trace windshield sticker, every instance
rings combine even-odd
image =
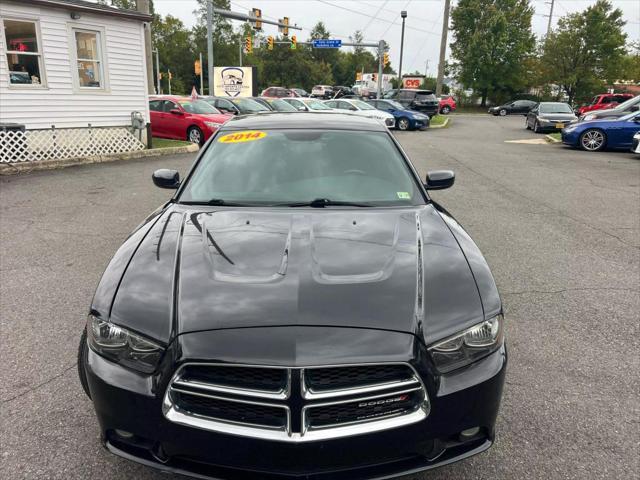
[[[244,131],[242,132],[237,132],[224,135],[218,139],[218,143],[240,143],[253,141],[261,139],[267,136],[267,133],[262,131]]]
[[[397,192],[397,197],[400,199],[410,199],[411,197],[409,193],[407,192]]]

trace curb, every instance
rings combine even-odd
[[[450,119],[451,118],[446,118],[443,124],[441,125],[431,126],[430,124],[429,129],[436,129],[445,128],[448,126]]]
[[[0,163],[0,176],[15,175],[34,171],[59,169],[73,166],[100,163],[131,160],[149,157],[155,157],[196,152],[200,149],[197,144],[183,146],[153,149],[115,154],[93,156],[58,160],[48,160],[37,162]]]
[[[561,143],[561,140],[559,140],[555,138],[550,135],[545,135],[547,142],[552,143]]]

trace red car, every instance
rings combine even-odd
[[[189,97],[171,96],[149,96],[149,102],[152,136],[156,137],[181,140],[185,140],[202,145],[223,124],[234,115],[224,114],[203,100],[193,100]]]
[[[450,95],[441,95],[439,101],[439,113],[446,115],[451,112],[456,110],[456,103],[454,98]]]
[[[594,97],[590,104],[578,108],[577,113],[579,116],[591,111],[614,108],[619,104],[633,97],[633,94],[601,94]]]
[[[295,97],[299,96],[294,90],[282,87],[269,87],[262,91],[260,96],[267,97],[278,98],[291,97]]]

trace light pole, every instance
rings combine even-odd
[[[407,12],[405,11],[401,11],[402,22],[401,43],[400,56],[399,65],[398,78],[400,83],[398,88],[402,88],[402,72],[403,50],[404,37],[405,27],[405,20],[407,16]]]

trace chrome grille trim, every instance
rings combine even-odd
[[[162,410],[166,419],[177,424],[215,432],[266,440],[299,443],[348,437],[401,427],[422,421],[430,414],[430,404],[428,394],[423,382],[413,366],[403,362],[372,363],[297,367],[208,363],[189,363],[181,366],[170,381],[164,396]],[[280,392],[246,389],[186,380],[181,377],[181,373],[187,365],[226,367],[237,367],[283,369],[287,370],[285,389]],[[315,369],[378,366],[401,365],[408,367],[413,373],[412,377],[395,382],[391,381],[356,387],[315,392],[306,386],[304,376],[306,370]],[[282,409],[286,418],[284,427],[247,423],[190,412],[173,403],[171,392],[210,398],[215,400]],[[421,392],[420,400],[412,410],[385,413],[381,412],[380,416],[319,426],[309,425],[309,414],[315,408],[344,404],[352,404],[412,393]],[[296,394],[298,407],[294,415],[300,415],[301,423],[300,431],[292,431],[292,411],[288,403],[292,394],[292,371],[299,375],[300,389]]]

